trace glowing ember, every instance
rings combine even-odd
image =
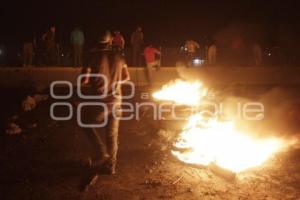
[[[283,146],[283,142],[280,140],[275,138],[263,139],[259,139],[253,138],[246,134],[240,132],[234,128],[234,124],[231,122],[219,122],[216,120],[205,121],[199,113],[190,117],[188,124],[180,135],[178,141],[173,145],[180,150],[171,152],[180,160],[187,163],[194,164],[208,165],[214,163],[221,167],[235,172],[239,172],[259,165],[271,157],[275,153],[279,151]]]
[[[153,96],[155,99],[165,101],[171,101],[177,104],[182,105],[187,105],[192,106],[196,105],[201,101],[202,97],[206,95],[207,91],[202,85],[200,82],[186,82],[181,80],[177,80],[175,81],[170,83],[164,86],[163,87],[160,91],[154,93]]]
[[[172,152],[178,159],[186,163],[206,165],[213,163],[223,168],[236,172],[240,172],[244,170],[258,166],[267,160],[273,155],[284,147],[284,142],[277,138],[268,138],[264,139],[260,138],[255,138],[245,133],[238,131],[234,126],[234,122],[222,122],[212,118],[208,119],[205,118],[199,113],[189,117],[188,123],[173,146],[176,148]],[[199,105],[207,93],[207,91],[200,82],[195,82],[191,83],[177,80],[174,82],[166,85],[159,91],[154,93],[153,97],[158,100],[165,101],[171,101],[177,104],[182,105],[195,106]]]

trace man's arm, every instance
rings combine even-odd
[[[121,84],[125,83],[125,82],[130,80],[130,76],[129,71],[127,65],[128,64],[124,64],[122,71],[122,77]]]
[[[84,74],[85,75],[83,81],[82,79],[82,84],[83,86],[89,84],[91,71],[92,71],[91,68],[92,67],[85,67],[87,68],[83,68],[82,74]]]
[[[125,40],[123,36],[121,38],[122,44],[122,48],[126,47],[125,46]]]
[[[155,53],[160,55],[161,53],[158,49],[154,48],[154,51]]]

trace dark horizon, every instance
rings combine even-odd
[[[29,1],[15,2],[13,1],[2,3],[2,15],[1,19],[2,29],[0,35],[0,42],[7,45],[14,44],[21,44],[24,36],[28,32],[35,32],[39,38],[51,24],[57,26],[58,42],[68,44],[70,31],[76,26],[80,25],[84,31],[88,42],[91,43],[95,41],[104,30],[119,30],[124,34],[128,44],[128,40],[131,33],[137,25],[143,26],[146,41],[153,42],[162,45],[167,45],[172,46],[177,45],[189,38],[199,40],[203,37],[211,37],[233,24],[249,26],[250,25],[262,27],[265,37],[262,39],[276,40],[278,32],[287,31],[297,35],[300,30],[298,20],[300,17],[297,1],[289,1],[275,0],[271,2],[267,1],[262,2],[257,0],[237,1],[233,0],[229,1],[187,1],[180,3],[165,0],[157,1],[132,1],[132,2],[112,0],[113,1],[98,1],[94,0],[86,1],[77,0],[73,1]]]

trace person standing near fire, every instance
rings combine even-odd
[[[185,47],[186,51],[190,54],[195,54],[200,47],[200,46],[196,41],[192,40],[187,40],[185,43]]]
[[[36,47],[36,38],[34,34],[30,34],[28,35],[27,35],[23,43],[23,67],[28,67],[32,66]]]
[[[259,44],[257,43],[256,42],[253,46],[253,52],[254,62],[255,66],[260,66],[262,62],[262,50]]]
[[[208,54],[207,52],[208,57],[208,61],[209,65],[215,65],[217,60],[217,47],[214,43],[212,44],[208,47]]]
[[[79,27],[77,27],[72,31],[71,36],[71,43],[73,47],[74,65],[74,67],[82,67],[83,62],[82,61],[82,55],[83,47],[85,40],[83,32]]]
[[[161,51],[160,51],[154,47],[150,44],[144,49],[144,54],[146,63],[146,67],[148,79],[149,83],[152,84],[153,82],[153,75],[152,73],[153,67],[156,67],[157,72],[160,68],[161,64],[161,60],[156,57],[158,54],[159,56],[161,55]]]
[[[144,35],[141,27],[137,27],[137,28],[131,35],[132,54],[132,65],[135,66],[139,66],[140,64],[140,56],[142,48],[142,47],[144,40]]]
[[[196,41],[192,40],[187,40],[185,43],[184,50],[185,48],[186,53],[185,58],[187,63],[193,62],[192,61],[193,59],[200,47],[200,46]]]
[[[92,167],[100,170],[104,168],[110,174],[115,174],[116,172],[117,155],[118,145],[119,119],[121,115],[121,102],[122,100],[121,85],[130,79],[129,72],[125,60],[120,51],[114,51],[107,48],[109,45],[106,40],[101,42],[103,48],[99,47],[98,49],[98,53],[92,64],[84,69],[85,78],[83,81],[83,86],[93,95],[104,95],[104,98],[96,100],[105,105],[107,109],[97,107],[90,110],[92,112],[87,113],[86,117],[90,118],[92,124],[99,125],[106,121],[103,128],[88,128],[88,134],[92,134],[92,142],[98,147],[98,155],[92,163]],[[105,79],[92,77],[89,74],[97,75],[101,75],[105,77]],[[94,63],[96,58],[98,62]]]
[[[123,36],[120,32],[121,31],[115,31],[114,34],[114,36],[112,40],[112,45],[113,49],[119,51],[123,51],[125,46],[125,40]]]
[[[56,42],[56,28],[55,26],[51,26],[47,33],[44,34],[42,39],[43,39],[45,45],[46,51],[46,61],[47,65],[51,65],[56,64],[57,51],[58,45]]]

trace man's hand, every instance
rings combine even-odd
[[[88,84],[90,80],[91,69],[89,66],[86,70],[85,75],[85,77],[82,82],[82,85],[87,85]]]

